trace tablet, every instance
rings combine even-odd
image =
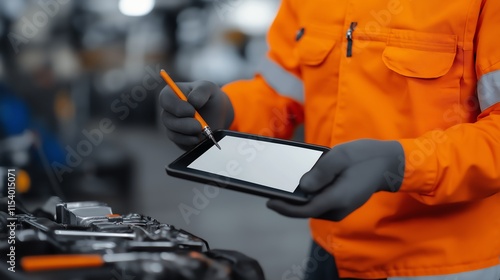
[[[306,203],[309,197],[298,189],[300,178],[313,167],[323,153],[327,152],[329,148],[302,143],[230,131],[224,130],[214,131],[214,136],[221,148],[220,150],[208,139],[202,142],[194,148],[181,156],[165,168],[169,175],[199,182],[211,184],[220,187],[271,198],[275,198],[297,203]]]

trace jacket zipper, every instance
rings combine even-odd
[[[346,34],[347,42],[347,57],[352,57],[352,50],[353,42],[352,35],[357,25],[357,22],[351,22],[349,29],[348,29]]]

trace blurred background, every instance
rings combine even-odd
[[[0,166],[16,166],[18,171],[17,193],[28,201],[44,200],[53,195],[63,196],[69,201],[96,200],[108,203],[118,213],[139,212],[206,238],[213,248],[237,250],[258,260],[263,267],[268,279],[295,279],[305,267],[310,239],[306,220],[294,220],[279,216],[265,207],[265,199],[226,190],[215,191],[204,186],[166,176],[164,167],[183,153],[168,140],[159,121],[157,98],[163,84],[158,76],[159,68],[166,68],[176,81],[210,80],[220,85],[239,79],[251,78],[267,47],[265,34],[279,7],[279,0],[85,0],[0,0]]]

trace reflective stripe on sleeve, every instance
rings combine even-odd
[[[411,277],[391,277],[386,280],[500,280],[500,265],[484,269],[455,274],[444,275],[440,276],[433,276]]]
[[[286,96],[292,98],[301,103],[305,102],[304,101],[304,87],[302,81],[298,78],[284,69],[280,65],[266,57],[266,59],[261,62],[258,72],[262,75],[265,80],[275,91],[281,95]]]
[[[483,75],[478,83],[477,90],[478,97],[481,111],[483,111],[495,104],[500,102],[500,69]]]

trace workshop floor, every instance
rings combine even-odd
[[[283,217],[269,210],[265,206],[266,199],[222,189],[216,197],[209,194],[212,198],[193,200],[195,196],[195,188],[204,193],[203,185],[170,177],[165,173],[164,166],[172,161],[183,152],[168,140],[164,133],[153,128],[128,128],[118,129],[109,136],[111,140],[121,142],[136,160],[137,172],[135,188],[132,192],[132,202],[128,205],[114,205],[110,202],[114,206],[126,210],[145,214],[164,222],[186,230],[206,239],[210,244],[212,248],[236,250],[257,259],[264,269],[267,279],[273,280],[290,279],[297,276],[297,268],[303,268],[306,261],[310,238],[306,220],[291,219]],[[182,216],[180,208],[189,209],[194,213],[187,218]]]

